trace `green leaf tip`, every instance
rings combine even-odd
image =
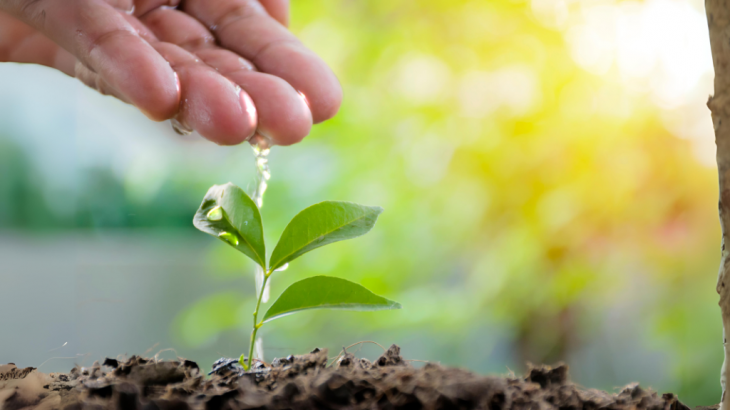
[[[304,254],[319,247],[332,243],[357,237],[363,235],[371,230],[377,220],[378,216],[383,212],[383,208],[375,206],[366,206],[348,202],[332,201],[325,201],[306,208],[294,217],[287,226],[273,252],[269,261],[270,269],[274,270]]]
[[[333,309],[365,311],[400,309],[401,305],[396,302],[377,295],[359,284],[340,278],[325,276],[314,276],[295,283],[288,287],[267,311],[263,319],[263,323],[291,314],[301,311],[313,309]]]
[[[251,198],[239,187],[231,183],[221,185],[215,185],[209,189],[194,217],[193,223],[195,227],[201,231],[217,237],[250,258],[266,270],[265,255],[265,248],[263,232],[263,226],[259,210]]]

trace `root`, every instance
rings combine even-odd
[[[333,358],[328,362],[328,366],[332,364],[338,360],[343,356],[343,354],[347,353],[347,349],[349,349],[355,346],[360,345],[367,343],[374,344],[380,347],[383,350],[384,354],[387,350],[385,347],[378,343],[374,341],[361,341],[352,344],[346,347],[343,347],[343,351]]]

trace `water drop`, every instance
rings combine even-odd
[[[206,218],[210,221],[214,222],[221,221],[223,218],[223,211],[221,207],[220,206],[216,206],[216,207],[212,209],[207,213]]]
[[[286,263],[277,269],[274,270],[276,271],[284,271],[288,269],[289,265],[290,264]]]
[[[253,150],[255,155],[256,165],[256,187],[251,197],[260,209],[263,204],[263,196],[268,186],[268,182],[271,177],[268,161],[268,157],[272,143],[269,139],[257,133],[250,141]]]
[[[227,232],[223,232],[218,235],[218,236],[230,244],[234,246],[238,246],[239,242],[237,235]]]
[[[172,119],[171,122],[172,127],[174,131],[180,135],[187,136],[185,135],[189,135],[194,131],[190,127],[182,123],[178,120],[176,119]]]

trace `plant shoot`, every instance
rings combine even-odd
[[[239,360],[246,370],[251,369],[256,332],[263,324],[284,316],[311,309],[334,309],[368,311],[402,308],[400,304],[377,295],[359,284],[340,278],[325,276],[315,276],[294,283],[285,290],[259,320],[259,314],[266,284],[273,273],[282,270],[293,260],[308,252],[328,244],[361,236],[370,231],[383,209],[379,207],[364,206],[348,202],[326,201],[308,207],[295,216],[286,227],[267,262],[262,219],[257,204],[239,187],[229,184],[211,186],[194,218],[195,228],[218,238],[253,260],[264,272],[263,283],[260,287],[253,316],[253,327],[247,360],[243,354]]]

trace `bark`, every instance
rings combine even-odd
[[[708,106],[712,114],[717,150],[717,159],[719,182],[719,215],[722,231],[722,247],[721,258],[716,289],[720,297],[719,305],[721,309],[723,325],[723,342],[725,359],[721,371],[721,383],[722,387],[721,410],[730,410],[730,396],[726,390],[726,383],[730,369],[729,351],[726,336],[730,328],[730,256],[726,246],[730,232],[730,0],[706,0],[706,9],[715,74],[714,85],[714,96],[709,97]]]

